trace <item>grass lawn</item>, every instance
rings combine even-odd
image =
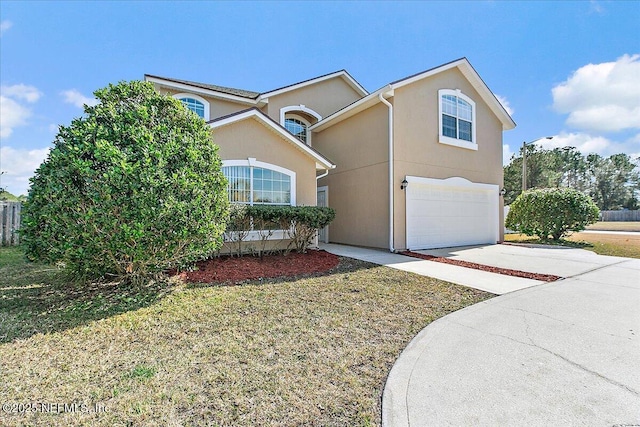
[[[625,231],[640,232],[640,222],[607,222],[601,221],[587,227],[588,230],[613,231]]]
[[[602,255],[607,255],[634,258],[640,258],[640,236],[621,235],[611,234],[579,233],[574,233],[560,244],[581,248],[595,252]],[[537,238],[519,234],[505,234],[505,241],[509,242],[530,243],[543,243]]]
[[[404,347],[427,324],[451,312],[491,297],[491,294],[416,275],[345,258],[333,272],[314,277],[258,281],[239,286],[187,285],[176,283],[158,283],[143,288],[121,289],[114,283],[82,287],[68,283],[53,267],[26,263],[17,249],[0,248],[0,403],[74,403],[87,405],[89,412],[12,414],[0,411],[0,425],[92,426],[197,425],[233,426],[292,425],[327,426],[367,426],[380,424],[381,393],[389,370]],[[97,403],[105,412],[91,412]]]

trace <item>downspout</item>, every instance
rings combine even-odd
[[[394,187],[393,183],[394,175],[394,168],[393,164],[394,160],[393,153],[393,105],[386,100],[381,92],[378,96],[379,100],[387,106],[389,111],[388,128],[389,166],[389,241],[389,252],[395,252],[394,243]]]
[[[326,172],[317,176],[316,175],[316,179],[317,181],[322,178],[327,176],[329,173],[329,169],[326,169]]]

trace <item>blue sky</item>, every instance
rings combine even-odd
[[[14,194],[27,193],[28,180],[51,146],[59,124],[66,125],[82,114],[82,102],[92,102],[92,92],[114,81],[141,79],[147,73],[262,92],[345,68],[370,92],[405,76],[466,56],[493,92],[505,102],[518,126],[504,134],[505,159],[524,142],[548,135],[556,136],[547,146],[574,145],[585,151],[606,155],[622,152],[640,156],[640,1],[518,2],[514,1],[388,2],[124,2],[0,1],[0,79],[2,103],[0,108],[1,184]]]

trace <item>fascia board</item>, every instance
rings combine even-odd
[[[316,169],[333,169],[337,166],[332,163],[292,135],[283,128],[265,116],[258,110],[252,109],[245,112],[228,117],[208,124],[213,129],[221,127],[250,118],[255,119],[273,131],[281,136],[300,150],[312,157],[316,162]]]
[[[162,86],[195,93],[203,95],[232,101],[249,105],[258,105],[258,101],[224,93],[193,86],[187,84],[170,81],[154,77],[145,76],[145,80]]]

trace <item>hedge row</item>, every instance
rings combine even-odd
[[[335,212],[332,208],[313,206],[284,206],[231,204],[224,238],[235,245],[235,252],[239,255],[243,254],[242,245],[251,230],[257,232],[261,243],[260,256],[265,252],[267,242],[273,240],[274,230],[284,230],[283,240],[289,240],[286,250],[288,252],[293,248],[300,253],[305,252],[307,247],[311,244],[318,230],[330,224],[335,217]]]

